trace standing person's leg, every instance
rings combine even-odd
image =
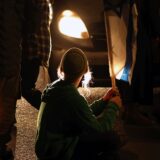
[[[38,60],[37,59],[29,60],[25,59],[25,61],[23,58],[21,68],[21,74],[22,80],[21,84],[22,92],[22,96],[33,106],[38,109],[39,109],[40,104],[41,100],[41,91],[40,91],[35,88],[36,86],[36,82],[39,74],[40,64]]]
[[[16,142],[16,125],[15,127],[16,119],[15,115],[16,111],[16,104],[20,91],[20,80],[19,75],[13,75],[15,76],[0,78],[0,159],[5,160],[10,160],[14,159],[14,155]],[[11,142],[12,140],[12,143],[8,143]]]
[[[80,138],[76,148],[75,153],[73,157],[74,160],[82,160],[80,159],[86,160],[90,159],[95,160],[100,160],[106,158],[108,158],[108,160],[117,160],[119,159],[118,155],[118,151],[121,145],[119,136],[114,132],[112,131],[108,131],[110,132],[102,133],[98,133],[82,136],[80,136]]]

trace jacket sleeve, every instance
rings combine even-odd
[[[94,101],[90,106],[91,109],[94,115],[97,116],[102,113],[106,105],[106,103],[101,99]]]
[[[73,114],[75,118],[75,123],[79,126],[83,133],[84,132],[103,132],[111,130],[113,127],[114,122],[116,117],[116,113],[118,109],[116,105],[112,103],[108,103],[107,109],[106,109],[97,117],[96,117],[91,109],[88,105],[84,98],[82,97],[75,97],[74,99]],[[104,104],[103,105],[102,101],[99,101],[98,103],[97,101],[97,105],[103,106]]]

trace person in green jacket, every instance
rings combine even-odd
[[[58,70],[59,79],[53,82],[47,86],[42,95],[42,99],[37,122],[37,134],[36,139],[35,150],[38,160],[90,160],[96,160],[101,157],[106,156],[110,156],[119,149],[120,144],[120,140],[117,134],[113,131],[113,127],[115,122],[117,113],[121,107],[121,101],[120,97],[116,93],[118,92],[111,88],[101,99],[97,100],[90,105],[89,105],[84,97],[79,93],[78,88],[80,83],[83,78],[84,74],[89,71],[89,65],[86,57],[83,51],[77,48],[71,48],[65,52],[61,60]]]

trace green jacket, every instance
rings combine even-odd
[[[73,154],[76,145],[81,134],[88,134],[96,132],[101,132],[111,130],[113,126],[116,116],[116,112],[118,108],[115,104],[111,103],[106,104],[104,101],[100,100],[94,102],[90,107],[84,97],[80,95],[76,87],[72,84],[68,84],[63,81],[59,80],[51,84],[47,87],[42,96],[42,102],[40,108],[37,124],[37,135],[35,149],[38,158],[48,160],[70,160]],[[98,116],[98,118],[95,117]]]

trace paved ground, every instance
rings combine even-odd
[[[34,146],[34,142],[36,133],[36,123],[37,113],[38,113],[36,109],[35,109],[30,105],[23,99],[22,100],[18,102],[17,113],[17,137],[16,154],[16,160],[35,160]]]

